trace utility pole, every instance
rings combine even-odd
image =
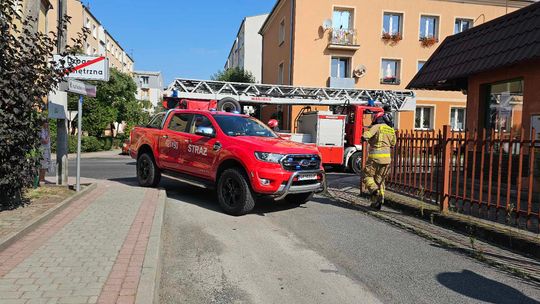
[[[68,122],[66,118],[61,119],[57,119],[57,147],[56,152],[57,160],[57,168],[56,172],[57,178],[57,184],[67,186],[68,184]],[[64,18],[67,14],[67,0],[58,0],[58,38],[57,53],[62,54],[65,50],[67,42],[67,32],[63,29],[64,25]]]

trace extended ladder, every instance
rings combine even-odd
[[[367,104],[371,99],[377,105],[390,105],[393,110],[402,111],[413,111],[416,106],[416,98],[414,92],[410,91],[379,90],[373,89],[351,89],[329,88],[318,88],[282,85],[256,84],[186,79],[179,78],[173,81],[167,90],[170,96],[186,99],[219,100],[226,98],[232,98],[243,104],[306,105],[322,105]]]

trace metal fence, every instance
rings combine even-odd
[[[393,161],[387,181],[387,188],[439,206],[443,212],[452,211],[471,215],[538,232],[540,216],[540,142],[532,135],[526,138],[524,130],[505,133],[481,131],[452,132],[447,125],[442,131],[433,132],[410,131],[398,132],[396,145],[393,155]],[[530,134],[536,134],[534,130]]]

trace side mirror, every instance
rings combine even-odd
[[[215,137],[215,132],[213,128],[209,127],[197,127],[195,133],[197,135],[198,135],[211,138]]]

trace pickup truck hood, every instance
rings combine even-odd
[[[245,147],[249,147],[253,149],[253,151],[263,152],[267,152],[283,154],[319,154],[318,148],[314,145],[309,145],[286,140],[279,138],[258,137],[244,136],[233,137],[238,142],[241,144],[245,144]]]

